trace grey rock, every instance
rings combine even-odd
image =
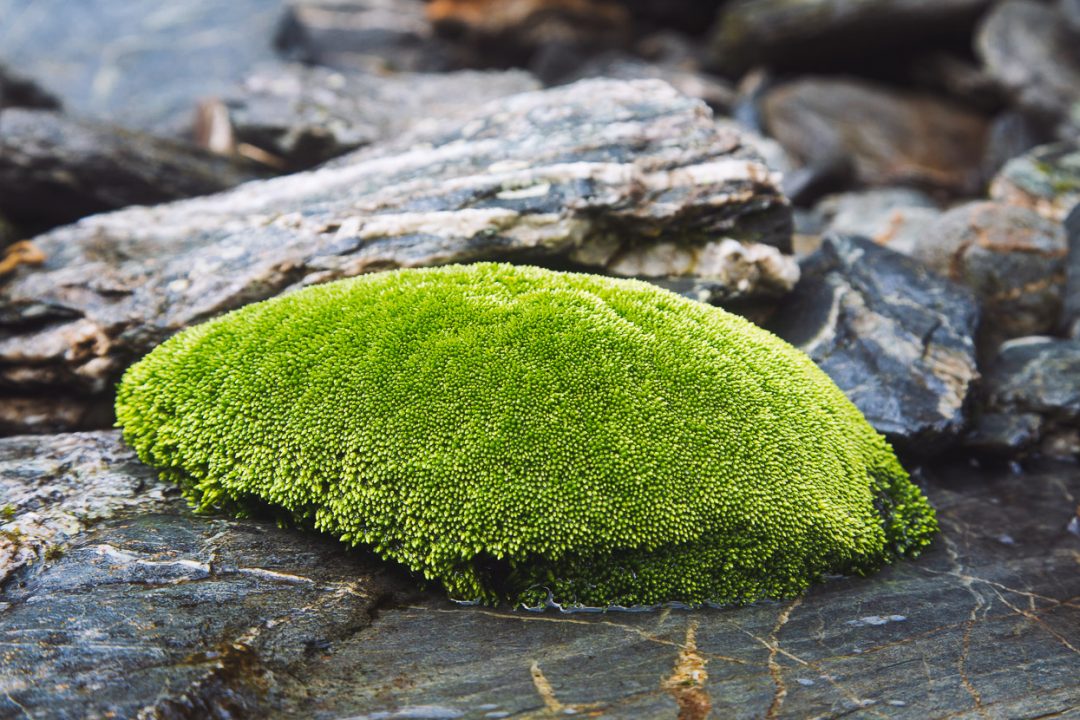
[[[863,81],[807,77],[774,87],[765,94],[762,104],[766,128],[798,162],[811,165],[847,159],[853,164],[857,182],[867,185],[907,184],[942,190],[961,195],[972,193],[980,187],[980,171],[988,125],[981,116],[933,96],[908,93]]]
[[[1080,205],[1076,205],[1064,222],[1068,245],[1066,267],[1066,278],[1064,304],[1062,320],[1065,333],[1076,339],[1080,339]]]
[[[474,52],[461,44],[437,37],[427,17],[424,0],[291,0],[288,4],[286,31],[279,35],[278,46],[287,56],[305,63],[321,65],[343,71],[370,73],[416,72],[440,72],[478,65],[479,61]]]
[[[808,65],[875,57],[907,49],[924,47],[936,37],[969,27],[988,3],[984,0],[802,0],[734,0],[725,4],[713,33],[713,52],[715,63],[728,74],[739,74],[756,65],[798,69]]]
[[[1072,141],[1054,143],[1038,147],[1023,155],[1010,160],[992,182],[990,192],[991,198],[1003,202],[1029,208],[1052,221],[1062,222],[1073,207],[1080,202],[1080,143]]]
[[[983,412],[977,427],[977,435],[995,438],[997,450],[1015,452],[1026,450],[1040,442],[1044,453],[1080,458],[1080,341],[1036,336],[1013,340],[1002,345],[984,380]],[[993,433],[996,416],[1039,417],[1039,421],[1028,433]]]
[[[574,714],[638,720],[668,720],[689,706],[717,717],[802,718],[845,714],[923,720],[929,715],[1025,717],[1065,713],[1080,702],[1074,671],[1080,639],[1080,575],[1074,571],[1080,538],[1067,529],[1076,523],[1075,504],[1062,499],[1080,496],[1080,473],[1073,464],[1041,464],[1022,474],[949,466],[925,472],[924,488],[938,511],[942,534],[923,556],[867,577],[833,578],[798,600],[737,608],[594,614],[535,613],[451,604],[436,588],[419,593],[401,572],[319,536],[276,528],[272,523],[194,515],[135,462],[111,433],[0,440],[4,483],[22,498],[55,484],[59,498],[37,492],[37,511],[58,514],[70,503],[108,509],[41,559],[20,568],[0,590],[0,641],[5,642],[0,672],[0,715],[18,717],[243,717],[336,719],[550,717]],[[21,500],[12,521],[28,512]]]
[[[227,91],[257,63],[274,60],[273,38],[283,14],[283,0],[232,0],[226,4],[212,0],[192,0],[173,5],[121,0],[95,0],[74,4],[61,0],[0,0],[0,18],[4,18],[0,60],[34,80],[59,99],[68,112],[162,135],[180,135],[189,130],[197,100]]]
[[[1048,220],[1027,208],[991,202],[973,202],[956,207],[945,213],[927,229],[912,254],[931,268],[972,289],[978,296],[989,321],[982,334],[985,346],[994,347],[1004,339],[1053,331],[1058,325],[1063,301],[1066,246],[1065,234],[1061,225]]]
[[[1054,5],[1033,0],[1005,0],[996,5],[981,22],[975,40],[976,50],[988,70],[1003,86],[1018,106],[1047,120],[1062,120],[1069,114],[1071,105],[1080,100],[1080,62],[1075,53],[1077,38],[1072,35],[1065,20]]]
[[[0,388],[8,396],[49,396],[99,404],[126,365],[178,330],[244,304],[298,287],[383,269],[496,259],[615,271],[646,258],[650,272],[691,273],[683,252],[672,253],[667,272],[653,247],[660,236],[712,261],[725,254],[738,262],[730,267],[710,265],[710,279],[726,281],[728,297],[772,296],[796,277],[794,261],[783,253],[790,249],[791,211],[775,177],[735,131],[718,129],[704,103],[683,96],[659,81],[590,81],[495,101],[470,118],[358,151],[315,171],[245,185],[220,195],[96,216],[36,238],[32,243],[47,259],[42,267],[18,267],[0,294]]]
[[[243,153],[247,145],[269,154],[289,170],[305,169],[360,147],[397,135],[421,124],[436,125],[470,113],[491,100],[540,88],[538,82],[524,71],[487,72],[465,71],[437,74],[406,73],[384,76],[345,74],[324,68],[295,65],[272,65],[250,75],[241,86],[222,101],[202,106],[207,122],[200,133],[208,146],[219,136],[225,139],[212,148],[220,153]]]
[[[829,375],[875,427],[901,449],[912,454],[927,455],[944,449],[965,430],[967,406],[973,383],[977,378],[974,338],[979,313],[974,297],[965,289],[928,271],[922,264],[856,236],[827,236],[818,251],[801,261],[802,276],[794,292],[782,302],[769,328],[807,353]]]
[[[16,221],[50,228],[91,214],[137,204],[149,204],[216,192],[259,176],[252,168],[199,150],[189,145],[90,121],[71,118],[53,111],[15,108],[0,110],[0,210]]]
[[[990,410],[983,410],[974,419],[971,430],[964,440],[964,447],[981,455],[998,455],[1006,457],[1018,456],[1038,442],[1043,426],[1043,419],[1039,414],[1031,413],[1001,412]]]
[[[1046,141],[1045,132],[1035,121],[1021,112],[1009,110],[997,115],[991,122],[982,166],[984,178],[993,179],[1013,158],[1018,158],[1042,143]]]
[[[909,255],[924,236],[928,229],[941,214],[936,203],[926,194],[910,188],[883,188],[872,190],[840,194],[827,197],[815,206],[814,212],[820,219],[820,234],[831,233],[843,235],[860,235],[898,252]]]
[[[1058,4],[1059,10],[1069,27],[1075,33],[1080,33],[1080,0],[1059,0]]]

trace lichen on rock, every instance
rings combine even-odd
[[[442,585],[454,599],[598,606],[619,605],[737,603],[795,595],[826,573],[863,573],[924,548],[937,528],[932,510],[884,440],[806,355],[744,319],[641,282],[486,263],[381,273],[317,286],[248,306],[175,335],[128,371],[118,390],[117,414],[126,438],[142,459],[179,484],[195,506],[245,513],[255,504],[277,507],[298,523],[366,547]]]

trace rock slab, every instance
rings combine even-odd
[[[974,339],[979,313],[971,292],[927,270],[925,266],[861,237],[827,235],[818,251],[801,261],[802,276],[794,292],[778,308],[770,329],[806,352],[841,388],[878,431],[885,433],[899,449],[914,455],[933,453],[961,435],[966,425],[966,410],[973,383],[977,378]]]
[[[42,265],[16,268],[0,294],[0,395],[45,398],[59,409],[39,406],[31,429],[67,428],[60,405],[107,403],[112,385],[127,365],[178,330],[244,304],[273,296],[289,289],[377,270],[498,259],[601,271],[701,277],[714,281],[713,291],[730,299],[782,295],[797,279],[797,268],[790,256],[791,209],[778,187],[779,180],[734,130],[717,128],[706,105],[681,95],[663,82],[596,80],[494,101],[469,118],[368,148],[315,171],[245,185],[220,195],[97,216],[33,239],[33,247],[46,258]]]
[[[1080,575],[1075,570],[1080,547],[1080,474],[1074,464],[1046,464],[1019,475],[945,466],[925,474],[926,491],[938,511],[942,534],[923,556],[865,578],[834,578],[797,600],[738,608],[595,614],[532,613],[451,604],[436,590],[420,593],[402,573],[319,536],[280,529],[268,522],[194,515],[130,457],[114,432],[0,440],[0,470],[16,500],[8,522],[21,522],[29,512],[55,517],[77,513],[79,507],[110,508],[79,532],[68,535],[32,564],[20,566],[0,589],[0,717],[241,717],[337,719],[554,717],[573,714],[632,720],[719,717],[732,718],[881,717],[907,719],[1068,716],[1080,703],[1075,671],[1080,651]],[[56,497],[35,490],[56,485]]]

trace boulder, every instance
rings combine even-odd
[[[873,186],[906,184],[962,195],[974,193],[981,185],[980,171],[987,133],[987,122],[982,116],[932,96],[914,94],[859,80],[807,77],[778,85],[764,94],[762,104],[765,127],[800,163],[811,165],[834,163],[840,158],[853,164],[856,183]]]
[[[1080,339],[1080,205],[1076,205],[1064,222],[1068,245],[1066,264],[1066,275],[1065,292],[1062,325],[1065,333],[1075,339]]]
[[[201,108],[202,119],[197,133],[201,143],[217,152],[267,158],[280,168],[294,171],[311,167],[355,149],[400,134],[417,125],[445,123],[497,98],[537,89],[540,84],[524,71],[461,71],[446,73],[401,73],[384,76],[341,72],[319,67],[274,64],[263,68],[245,79],[244,83],[221,100],[205,102]]]
[[[974,296],[967,290],[931,272],[913,260],[858,236],[826,236],[819,250],[800,262],[802,275],[796,288],[781,304],[768,328],[804,351],[838,384],[878,431],[885,433],[901,452],[924,456],[947,449],[966,429],[966,411],[973,383],[977,378],[974,337],[979,314]]]
[[[714,281],[713,291],[732,299],[772,297],[792,285],[798,270],[790,257],[791,209],[778,188],[778,179],[734,130],[718,128],[705,105],[656,80],[626,82],[597,80],[493,101],[465,119],[375,145],[310,172],[245,185],[220,195],[96,216],[33,239],[32,246],[47,259],[39,266],[20,265],[8,278],[0,298],[0,392],[7,397],[48,397],[54,402],[77,401],[89,409],[107,401],[113,384],[127,365],[179,329],[247,303],[306,285],[383,269],[498,259],[617,273],[655,272]],[[62,419],[39,418],[30,426],[58,427]],[[663,250],[648,250],[663,239]]]
[[[814,213],[820,220],[820,234],[860,235],[898,252],[910,255],[933,223],[941,214],[936,202],[923,192],[908,188],[882,188],[873,190],[840,194],[827,197],[815,206]]]
[[[79,120],[54,111],[10,107],[0,112],[0,210],[14,221],[40,227],[53,227],[92,214],[132,205],[149,204],[221,191],[263,174],[254,167],[198,150],[190,145],[87,120]]]
[[[972,289],[979,298],[988,320],[982,334],[984,347],[994,348],[1004,339],[1053,331],[1058,325],[1062,307],[1065,277],[1066,238],[1061,224],[1053,222],[1024,207],[981,201],[958,206],[945,213],[926,229],[912,251],[913,256],[934,270]]]
[[[1080,203],[1080,142],[1070,141],[1039,146],[1027,153],[1009,160],[993,180],[990,189],[990,196],[998,201],[1031,209],[1051,221],[1062,222],[1073,207]]]
[[[1080,341],[1036,336],[1012,340],[1002,345],[984,378],[982,403],[978,420],[968,444],[977,449],[1009,454],[1016,454],[1038,448],[1044,454],[1075,459],[1080,456]]]

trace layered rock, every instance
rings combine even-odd
[[[1080,457],[1080,341],[1035,336],[1013,340],[1002,345],[984,380],[983,401],[979,418],[967,445],[978,450],[1014,454],[1038,448],[1045,454],[1070,458]]]
[[[73,402],[89,409],[107,401],[113,383],[129,363],[177,330],[236,307],[305,285],[382,269],[497,259],[615,272],[697,277],[716,282],[711,291],[732,300],[774,295],[791,286],[798,272],[789,256],[792,213],[773,173],[733,130],[718,128],[705,106],[656,81],[592,81],[495,101],[467,120],[365,149],[313,172],[247,184],[217,196],[97,216],[33,239],[33,247],[47,258],[41,267],[20,266],[10,275],[0,299],[0,383],[7,397],[33,397],[66,409]],[[35,413],[37,427],[64,426],[59,408],[54,419],[39,405]],[[678,250],[647,249],[661,239]]]
[[[901,451],[923,456],[943,449],[962,434],[967,422],[966,412],[973,381],[977,379],[974,338],[979,312],[971,292],[927,270],[925,266],[863,238],[851,236],[827,236],[819,250],[801,262],[802,276],[795,290],[779,307],[770,329],[806,352],[841,387],[877,430],[886,434]]]
[[[14,221],[39,226],[59,225],[95,213],[138,204],[151,204],[224,190],[261,175],[257,168],[201,151],[189,145],[86,120],[78,120],[53,111],[16,108],[0,110],[0,210]]]

